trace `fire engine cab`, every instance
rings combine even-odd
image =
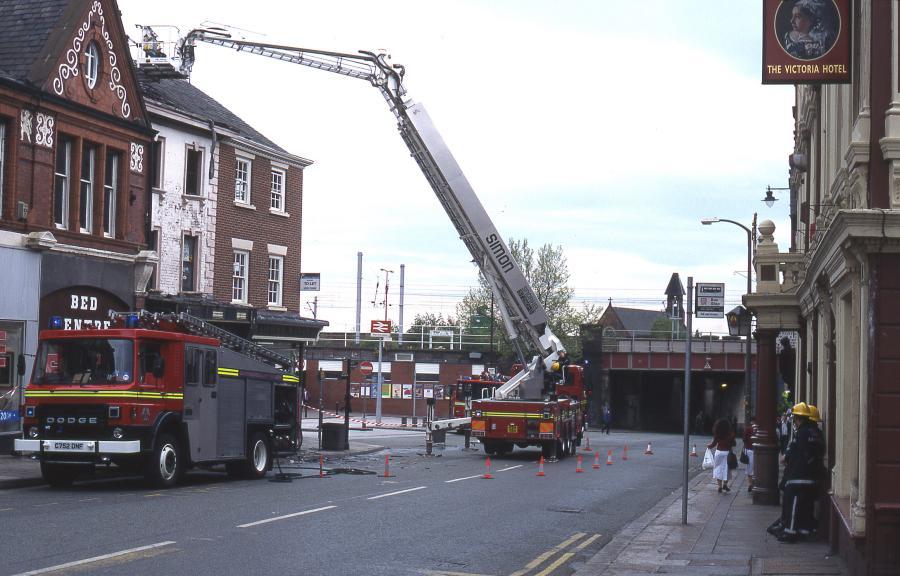
[[[298,449],[297,392],[299,378],[289,372],[291,360],[186,314],[140,314],[118,315],[116,326],[108,329],[46,330],[41,333],[31,382],[25,392],[23,438],[15,440],[15,450],[37,455],[45,481],[54,486],[68,486],[81,473],[100,465],[114,464],[131,472],[141,472],[158,487],[174,486],[189,467],[224,463],[229,474],[253,478],[263,477],[272,465],[273,457]]]

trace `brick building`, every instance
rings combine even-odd
[[[139,78],[156,135],[152,168],[152,222],[149,243],[159,251],[159,265],[153,278],[147,307],[153,310],[185,311],[248,338],[253,338],[282,351],[301,355],[301,343],[313,341],[327,322],[304,318],[300,314],[300,266],[302,215],[303,170],[313,162],[287,152],[180,75],[168,64],[153,63],[139,67]]]
[[[26,356],[35,353],[37,333],[51,316],[60,316],[66,328],[106,323],[109,310],[124,310],[140,306],[155,254],[143,250],[149,218],[147,207],[147,169],[152,131],[135,74],[115,0],[0,0],[0,237],[0,268],[6,273],[0,291],[0,435],[16,433],[20,422],[13,414],[22,400],[17,388],[27,376],[14,369]]]

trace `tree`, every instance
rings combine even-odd
[[[459,321],[448,315],[445,319],[442,313],[436,313],[427,312],[416,314],[411,327],[405,332],[408,334],[420,334],[424,331],[430,330],[438,327],[459,326]]]
[[[568,284],[570,276],[565,255],[561,246],[543,245],[535,252],[526,239],[520,240],[510,239],[508,243],[511,255],[516,261],[548,315],[551,329],[562,341],[572,357],[581,356],[580,325],[595,322],[599,319],[601,310],[599,306],[583,303],[579,310],[572,305],[574,290]],[[483,323],[473,327],[471,318],[493,314],[495,350],[502,356],[511,356],[514,350],[505,334],[505,327],[496,302],[492,302],[492,294],[489,284],[480,274],[478,286],[472,287],[457,307],[457,316],[461,319],[469,319],[469,332],[474,333],[484,330]]]

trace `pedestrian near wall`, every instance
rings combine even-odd
[[[605,431],[607,435],[610,433],[611,415],[611,411],[609,406],[607,403],[604,407],[602,415],[603,423],[603,427],[601,433]]]
[[[706,447],[710,449],[715,449],[714,456],[713,478],[716,480],[719,493],[731,491],[728,485],[730,478],[730,471],[728,465],[728,455],[732,447],[736,444],[735,439],[735,435],[730,423],[727,418],[720,418],[713,424],[713,440]]]
[[[756,432],[756,428],[755,419],[751,418],[749,425],[745,426],[743,434],[743,451],[746,456],[746,475],[748,479],[748,492],[752,492],[754,481],[754,454],[752,437]]]

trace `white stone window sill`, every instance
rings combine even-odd
[[[278,210],[272,209],[270,208],[269,212],[270,214],[286,218],[290,218],[290,214],[286,212]]]
[[[251,210],[256,210],[256,207],[254,205],[242,202],[236,201],[233,202],[234,206],[239,208]]]
[[[247,302],[245,301],[237,300],[233,300],[229,303],[237,305],[247,305]]]
[[[283,306],[280,306],[272,305],[271,304],[267,306],[267,310],[274,311],[282,312],[286,312],[287,308]]]

